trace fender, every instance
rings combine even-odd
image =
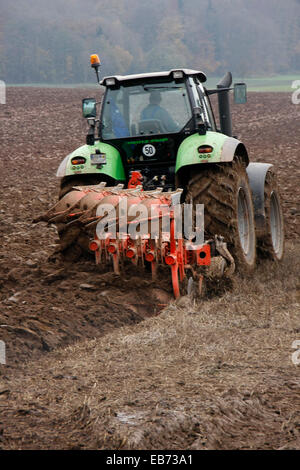
[[[176,172],[183,167],[189,165],[212,163],[228,162],[232,161],[234,157],[237,153],[243,157],[247,165],[249,162],[248,153],[243,143],[236,139],[217,132],[208,131],[205,135],[194,134],[186,138],[179,147],[177,155],[176,166]],[[213,149],[211,153],[201,154],[198,151],[198,147],[204,145],[210,145]]]
[[[266,220],[265,219],[264,189],[265,185],[265,181],[267,173],[273,165],[271,164],[253,162],[255,163],[250,163],[246,169],[250,186],[252,192],[252,196],[254,208],[254,212],[256,228],[259,232],[264,232]]]
[[[59,166],[56,175],[57,177],[72,176],[80,174],[105,174],[119,181],[126,180],[124,169],[121,157],[117,149],[111,145],[100,142],[96,142],[93,146],[85,145],[78,148],[68,155],[64,159]],[[97,167],[97,165],[92,165],[90,155],[95,153],[97,150],[106,154],[106,163]],[[74,157],[83,157],[87,160],[84,164],[72,165],[71,160]]]

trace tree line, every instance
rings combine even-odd
[[[99,53],[102,63],[102,74],[126,74],[182,67],[201,69],[211,76],[221,75],[225,70],[230,70],[237,76],[265,75],[294,73],[300,71],[300,0],[286,0],[282,3],[275,0],[177,0],[54,0],[18,0],[11,2],[0,0],[0,78],[8,83],[80,83],[93,82],[94,78],[89,67],[89,54]]]

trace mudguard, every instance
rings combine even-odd
[[[102,142],[96,142],[93,146],[83,145],[65,157],[58,168],[56,176],[58,177],[71,176],[81,174],[105,174],[119,181],[126,180],[124,169],[120,154],[117,149],[110,145]],[[106,163],[99,165],[91,165],[91,154],[95,154],[97,149],[98,150],[106,155]],[[72,165],[71,160],[74,157],[84,157],[86,160],[85,164]]]
[[[250,186],[252,193],[253,204],[254,206],[256,229],[260,232],[264,232],[265,228],[265,224],[264,191],[266,175],[269,170],[274,165],[265,163],[250,163],[246,169]]]
[[[217,132],[207,131],[205,135],[194,134],[186,138],[179,147],[177,155],[176,166],[176,172],[181,168],[185,166],[198,164],[228,162],[232,161],[236,153],[242,156],[245,160],[247,165],[249,161],[247,151],[243,143],[236,139]],[[202,154],[198,152],[198,148],[203,145],[207,145],[212,147],[212,152]]]

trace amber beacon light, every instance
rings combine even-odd
[[[99,57],[97,54],[92,54],[90,57],[90,62],[92,67],[99,67],[101,64]]]
[[[99,68],[101,64],[99,57],[97,54],[92,54],[91,56],[90,54],[90,59],[91,67],[95,70],[98,82],[99,84]]]

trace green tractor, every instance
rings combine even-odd
[[[100,62],[97,55],[92,55],[91,64],[96,71],[98,83],[105,88],[99,112],[95,98],[84,99],[82,103],[83,116],[87,119],[89,126],[85,144],[68,155],[59,166],[57,176],[61,178],[60,201],[42,218],[56,224],[61,238],[60,251],[65,253],[87,251],[95,251],[99,261],[103,254],[101,244],[88,227],[92,227],[97,217],[95,209],[99,204],[98,196],[111,188],[117,193],[128,198],[137,193],[161,198],[179,194],[180,204],[204,204],[204,229],[205,239],[210,246],[210,260],[217,255],[225,259],[224,265],[233,264],[241,271],[252,271],[256,263],[256,253],[280,262],[284,251],[284,228],[283,217],[275,175],[271,164],[261,163],[249,163],[248,153],[244,144],[232,135],[232,126],[230,110],[230,90],[233,90],[235,103],[246,103],[246,84],[237,82],[231,89],[232,79],[231,73],[227,73],[214,90],[205,88],[206,76],[201,70],[179,69],[154,73],[106,77],[99,81]],[[154,260],[149,255],[148,259],[157,264],[158,260],[166,262],[162,255],[167,253],[161,246],[151,249],[149,242],[146,248],[136,249],[133,258],[147,260],[146,253],[155,253]],[[191,258],[181,247],[176,268],[181,282],[185,277],[185,268],[191,265]],[[218,94],[220,130],[217,126],[210,101],[211,94]],[[123,249],[117,244],[118,261]],[[195,258],[193,262],[197,267],[200,263]]]

